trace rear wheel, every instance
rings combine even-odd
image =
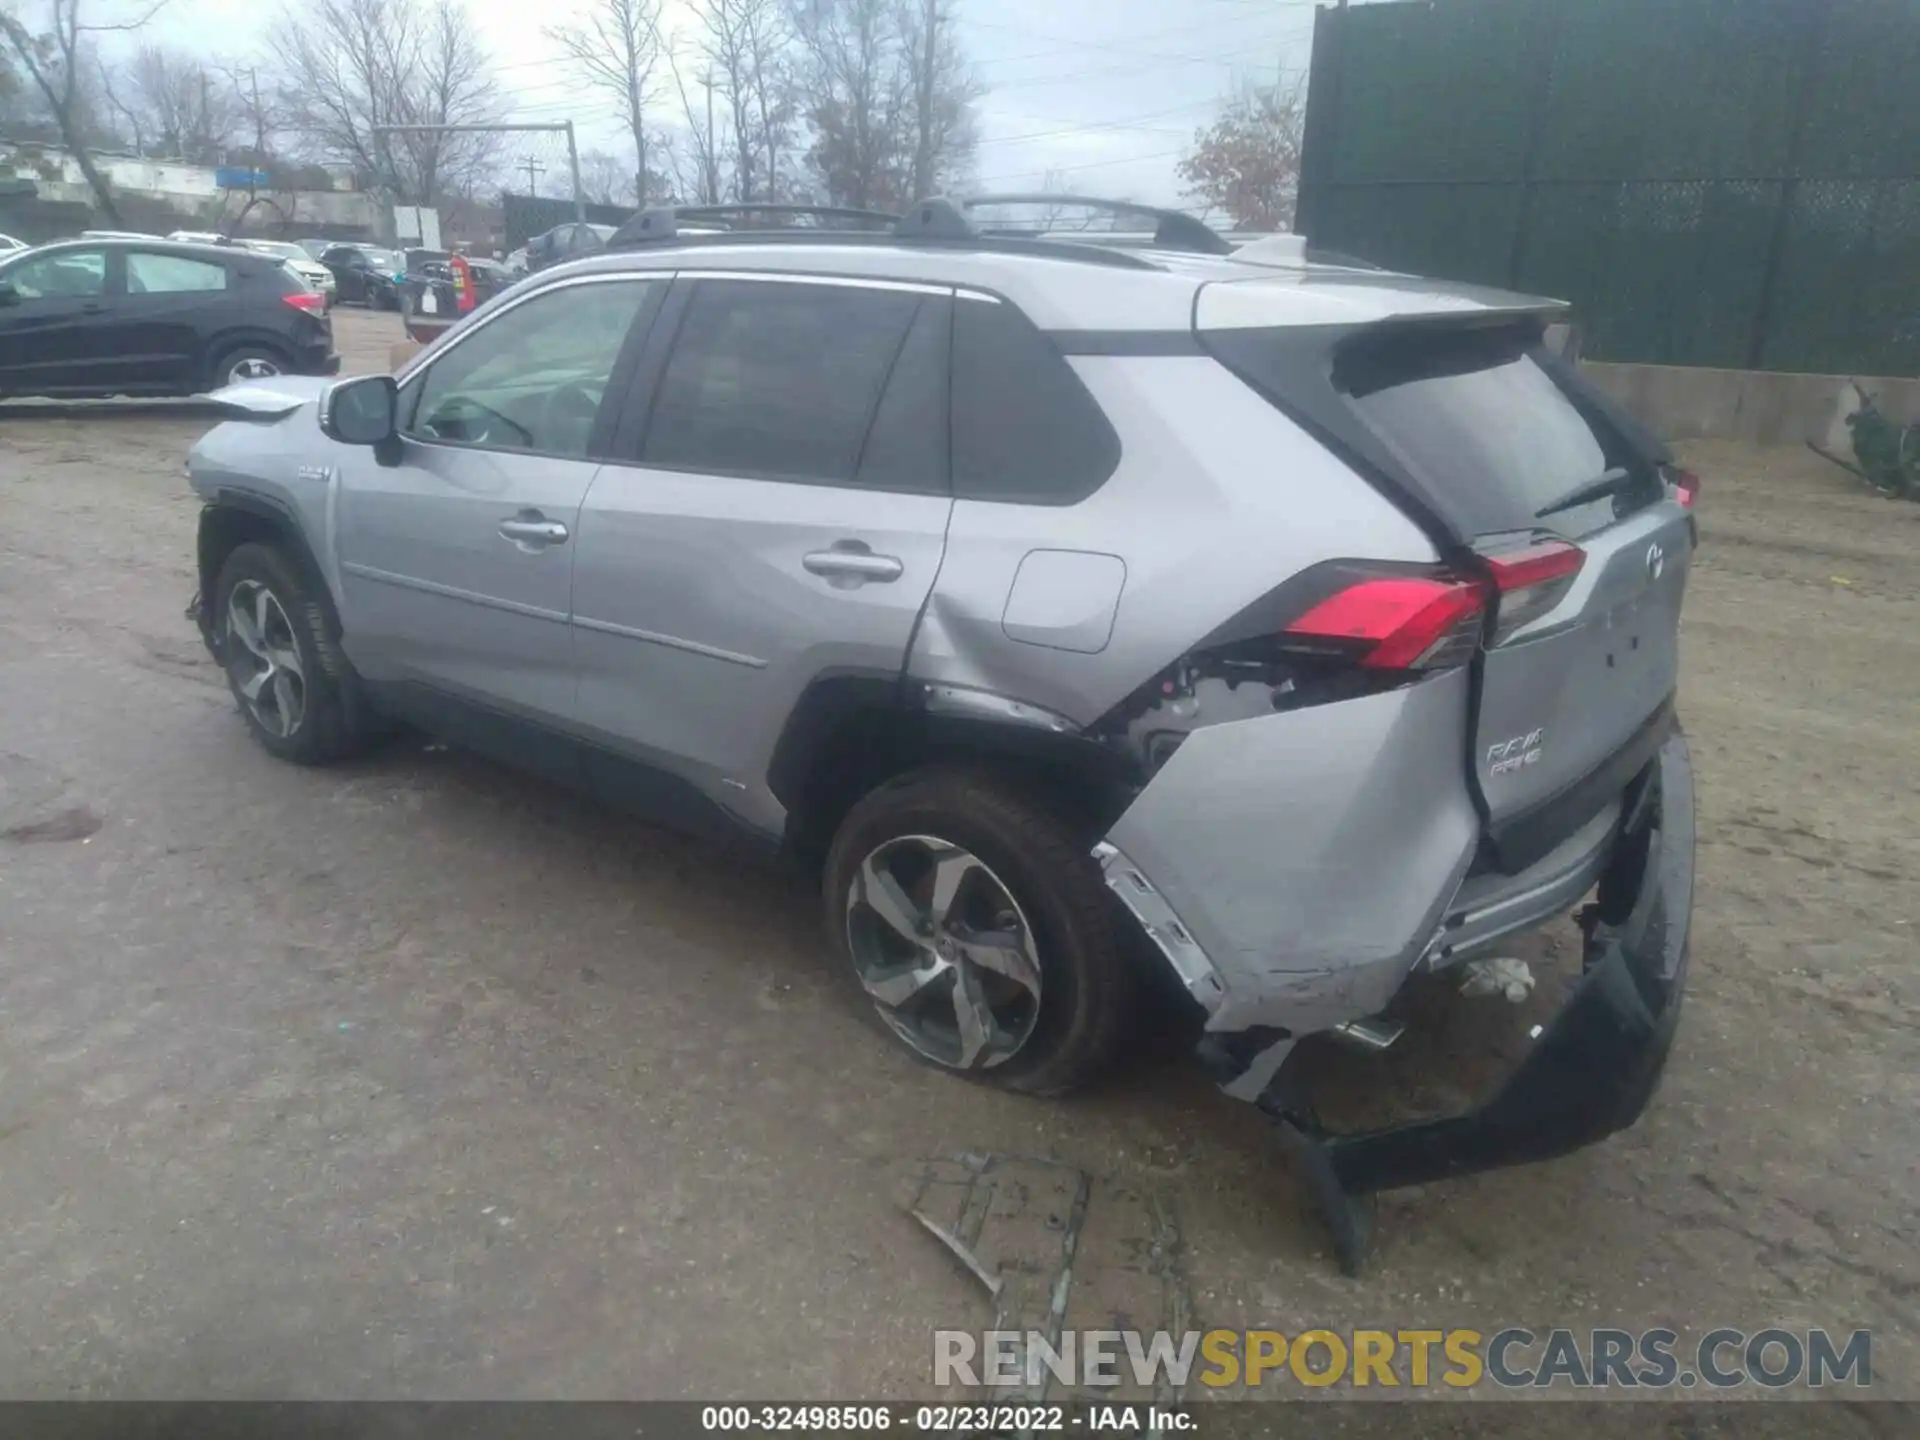
[[[1138,972],[1119,942],[1112,900],[1085,845],[1066,822],[993,773],[963,769],[930,769],[892,780],[856,804],[840,828],[828,859],[824,898],[829,935],[885,1029],[921,1059],[943,1069],[1032,1094],[1061,1094],[1082,1085],[1112,1064],[1135,1003]]]

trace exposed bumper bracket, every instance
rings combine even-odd
[[[1657,1086],[1679,1020],[1690,926],[1695,842],[1692,775],[1684,738],[1675,734],[1636,784],[1654,792],[1628,797],[1639,823],[1621,834],[1594,903],[1583,910],[1584,972],[1566,1003],[1500,1089],[1473,1111],[1380,1130],[1335,1134],[1322,1127],[1289,1066],[1274,1077],[1257,1102],[1298,1162],[1347,1275],[1360,1274],[1371,1252],[1376,1192],[1565,1155],[1627,1127],[1639,1118]]]

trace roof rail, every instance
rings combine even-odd
[[[1235,248],[1228,240],[1196,217],[1185,212],[1128,201],[1043,192],[1013,192],[967,196],[952,203],[963,211],[998,204],[1027,204],[1094,209],[1120,215],[1137,215],[1152,219],[1156,223],[1151,244],[1157,248],[1213,255],[1230,255]]]
[[[1050,204],[1071,203],[1154,218],[1152,238],[1131,239],[1130,245],[1230,255],[1233,246],[1192,216],[1123,201],[1088,200],[1049,194],[1039,196],[933,197],[911,203],[906,214],[826,205],[767,203],[655,206],[631,217],[620,226],[604,247],[613,251],[667,243],[720,245],[764,243],[873,244],[921,243],[1070,260],[1129,269],[1158,269],[1151,260],[1104,234],[1042,236],[975,226],[965,212],[974,205],[1034,201]],[[735,220],[762,219],[842,223],[736,224]]]
[[[894,226],[902,217],[889,212],[823,205],[747,202],[727,204],[658,206],[649,208],[623,222],[608,242],[608,248],[623,248],[638,244],[677,239],[682,225],[692,225],[703,231],[715,228],[725,231],[775,228],[761,225],[735,226],[734,220],[759,218],[797,220],[809,217],[825,221],[862,222],[868,229]],[[826,225],[804,225],[790,228],[823,231],[832,228]]]

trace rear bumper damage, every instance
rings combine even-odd
[[[1199,732],[1167,765],[1200,760],[1153,808],[1137,802],[1096,851],[1108,880],[1209,1015],[1200,1055],[1228,1094],[1258,1104],[1296,1156],[1350,1274],[1362,1267],[1370,1244],[1374,1192],[1564,1155],[1634,1123],[1654,1091],[1678,1020],[1691,917],[1694,852],[1694,787],[1686,742],[1677,729],[1601,814],[1520,879],[1487,893],[1466,879],[1479,823],[1468,802],[1434,777],[1460,774],[1443,681],[1338,708],[1346,743],[1315,750],[1311,710]],[[1582,974],[1557,1015],[1536,1032],[1524,1059],[1491,1097],[1467,1113],[1359,1133],[1332,1133],[1319,1122],[1299,1080],[1296,1041],[1376,1016],[1418,968],[1447,965],[1498,938],[1563,913],[1598,884],[1597,900],[1582,911]],[[1298,771],[1302,753],[1332,757],[1313,774],[1278,793],[1245,777]],[[1197,801],[1206,817],[1227,827],[1229,845],[1180,821]],[[1349,775],[1338,757],[1360,753],[1374,763]],[[1317,924],[1331,904],[1349,918],[1330,928]],[[1194,743],[1210,735],[1219,754]]]
[[[1582,912],[1583,972],[1562,1008],[1540,1031],[1527,1055],[1492,1096],[1467,1113],[1380,1130],[1335,1135],[1322,1128],[1284,1068],[1258,1099],[1299,1160],[1336,1243],[1343,1268],[1354,1274],[1363,1266],[1372,1233],[1370,1197],[1376,1192],[1565,1155],[1626,1128],[1640,1117],[1659,1082],[1678,1023],[1686,974],[1692,905],[1695,833],[1693,780],[1685,738],[1676,732],[1629,791],[1627,820],[1599,886],[1597,900]]]

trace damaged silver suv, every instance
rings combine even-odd
[[[1658,1078],[1677,1018],[1691,908],[1693,783],[1674,713],[1679,612],[1694,543],[1691,478],[1546,346],[1557,303],[1322,260],[1285,235],[1235,249],[1187,215],[1086,201],[1149,226],[1099,243],[989,228],[987,201],[923,201],[905,216],[790,208],[646,212],[595,256],[539,273],[484,306],[397,375],[237,387],[189,462],[203,510],[195,616],[260,744],[301,763],[344,757],[397,718],[689,831],[770,842],[820,867],[827,931],[888,1032],[931,1064],[1033,1093],[1065,1092],[1113,1061],[1157,966],[1204,1016],[1201,1056],[1230,1094],[1259,1104],[1295,1148],[1350,1267],[1365,1253],[1373,1191],[1566,1152],[1634,1121]],[[1585,975],[1506,1084],[1473,1112],[1382,1131],[1329,1134],[1290,1071],[1297,1040],[1326,1030],[1390,1041],[1389,1004],[1413,975],[1459,964],[1585,900]]]

